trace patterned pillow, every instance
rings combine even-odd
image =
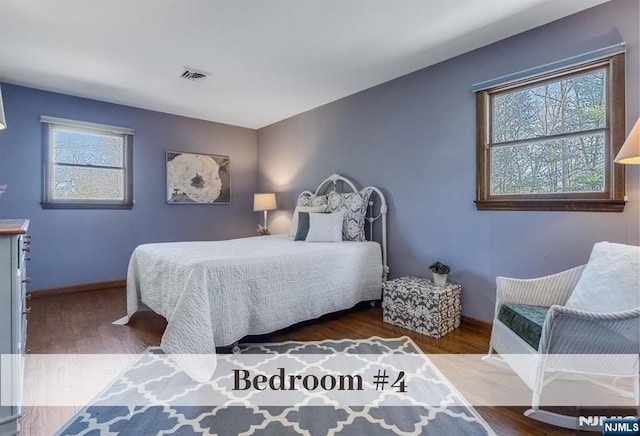
[[[364,189],[360,191],[352,193],[339,193],[333,192],[329,194],[328,201],[327,212],[331,212],[344,211],[343,232],[342,230],[343,240],[356,241],[364,241],[365,237],[364,224],[369,200],[372,190],[370,189]]]
[[[315,196],[307,194],[301,195],[298,198],[297,202],[297,206],[308,207],[313,207],[326,206],[328,202],[328,198],[327,195]]]

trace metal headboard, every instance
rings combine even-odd
[[[383,282],[386,282],[389,272],[387,252],[387,213],[388,209],[385,197],[381,190],[376,187],[368,186],[361,189],[370,189],[378,196],[379,202],[378,213],[374,215],[374,207],[375,203],[370,197],[367,215],[365,218],[369,223],[369,240],[374,241],[374,231],[373,223],[380,219],[382,232],[381,239],[383,270]],[[298,198],[305,196],[313,197],[325,194],[328,184],[333,192],[338,192],[338,182],[342,182],[348,186],[352,192],[357,192],[361,190],[350,180],[345,177],[338,174],[333,174],[319,184],[315,192],[307,191],[303,191]]]

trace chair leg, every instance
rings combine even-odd
[[[578,418],[559,414],[543,410],[540,409],[541,395],[543,387],[545,383],[544,377],[545,355],[539,357],[536,367],[536,372],[534,384],[532,391],[532,407],[524,412],[524,415],[532,419],[556,426],[573,430],[577,430],[579,425]]]
[[[538,356],[536,367],[536,371],[535,378],[532,395],[532,409],[536,410],[539,409],[540,403],[540,399],[543,387],[545,383],[544,380],[544,369],[546,361],[546,356],[542,355],[543,356]]]
[[[541,396],[543,387],[545,383],[544,376],[544,371],[542,371],[542,366],[539,366],[538,371],[532,393],[532,407],[524,412],[524,415],[532,419],[555,426],[572,430],[601,431],[599,425],[592,427],[581,425],[578,417],[563,415],[540,409]]]
[[[512,369],[501,357],[497,357],[496,353],[492,353],[486,355],[481,358],[482,361],[493,365],[497,367],[512,371]]]
[[[540,392],[536,392],[534,391],[532,395],[532,410],[538,410],[540,406]]]

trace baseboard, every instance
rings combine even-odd
[[[126,280],[122,279],[123,280],[118,280],[81,284],[62,287],[42,289],[40,290],[28,291],[32,298],[38,298],[59,295],[78,293],[113,288],[126,287]]]
[[[491,322],[475,318],[463,315],[461,317],[461,323],[471,328],[482,331],[491,332],[492,326]]]

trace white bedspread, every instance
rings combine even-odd
[[[380,246],[374,242],[309,243],[294,240],[286,235],[277,235],[208,242],[184,242],[138,245],[130,260],[127,279],[127,317],[123,318],[124,324],[139,308],[139,301],[169,321],[160,344],[166,353],[215,353],[215,346],[229,345],[245,336],[272,332],[304,320],[313,319],[325,314],[349,308],[361,301],[380,299],[382,270]]]

